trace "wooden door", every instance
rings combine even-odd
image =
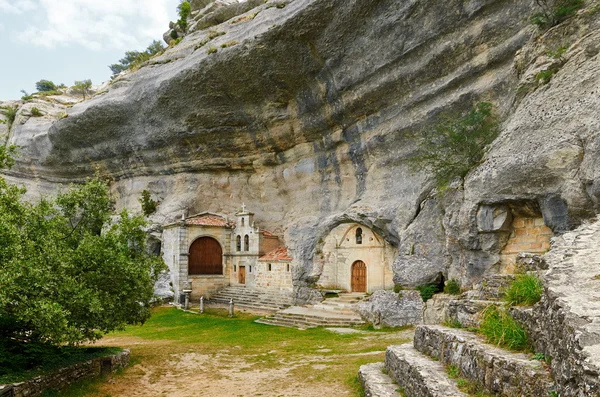
[[[222,261],[222,249],[218,241],[210,237],[200,237],[192,243],[189,254],[188,271],[189,275],[208,274],[223,274]]]
[[[245,284],[245,276],[246,274],[245,270],[245,266],[240,266],[239,269],[239,283],[241,284]]]
[[[367,290],[366,277],[367,279],[367,271],[366,264],[362,261],[355,261],[352,266],[352,275],[351,286],[352,292],[366,292]]]

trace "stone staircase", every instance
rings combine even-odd
[[[365,388],[365,396],[370,397],[399,396],[414,397],[469,396],[459,389],[456,380],[451,379],[447,369],[453,367],[460,375],[464,382],[468,382],[479,390],[492,395],[509,397],[526,396],[551,396],[554,389],[554,384],[548,370],[538,360],[534,360],[524,354],[507,351],[485,343],[481,337],[468,331],[440,326],[422,325],[416,328],[413,344],[388,346],[385,363],[379,366],[381,374],[376,373],[373,366],[362,366],[359,372],[359,377]],[[394,392],[390,393],[391,387],[384,388],[380,386],[389,381],[395,384]]]
[[[294,306],[277,312],[271,316],[256,320],[256,322],[264,324],[299,328],[303,329],[321,326],[332,327],[344,327],[360,325],[365,323],[360,316],[354,309],[355,305],[367,295],[360,293],[346,293],[334,298],[329,298],[318,304],[302,306]]]
[[[291,294],[275,291],[268,291],[240,286],[229,286],[220,290],[207,301],[207,305],[228,305],[232,298],[236,308],[240,308],[262,312],[275,312],[290,306],[294,303]]]

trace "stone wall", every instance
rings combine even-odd
[[[70,367],[63,368],[51,374],[39,376],[24,382],[5,385],[0,385],[0,396],[10,392],[11,388],[13,394],[8,394],[8,396],[21,397],[35,397],[42,396],[45,390],[62,390],[75,382],[85,378],[91,378],[115,372],[119,369],[124,368],[129,365],[130,355],[129,349],[114,355],[96,358],[85,362],[76,364]]]
[[[256,271],[254,275],[254,280],[256,288],[273,289],[283,291],[292,291],[293,289],[292,279],[293,271],[292,265],[288,262],[269,262],[259,261],[256,266]]]
[[[514,216],[512,224],[512,231],[506,245],[500,254],[501,262],[505,270],[513,270],[518,253],[525,252],[539,254],[546,253],[550,248],[550,240],[553,235],[552,230],[545,225],[543,217],[526,217]]]

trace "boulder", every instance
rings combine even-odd
[[[419,292],[412,290],[405,290],[398,293],[391,291],[378,290],[374,292],[369,298],[359,303],[358,310],[364,320],[369,322],[378,327],[395,327],[418,324],[422,323],[424,305]]]

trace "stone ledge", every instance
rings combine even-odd
[[[95,358],[84,362],[78,363],[69,367],[62,368],[50,374],[38,376],[26,381],[12,384],[0,385],[0,394],[12,389],[12,394],[7,395],[17,397],[38,397],[43,395],[44,391],[48,389],[55,390],[61,390],[69,386],[75,382],[85,378],[91,378],[115,372],[119,369],[124,368],[129,365],[130,355],[130,351],[126,349],[121,352],[113,355]]]
[[[414,345],[417,350],[427,355],[435,358],[445,365],[454,365],[461,370],[462,375],[475,383],[486,391],[508,397],[519,396],[547,396],[555,389],[549,373],[538,360],[532,360],[524,354],[507,351],[486,343],[479,336],[467,331],[439,326],[419,326],[415,331]]]

